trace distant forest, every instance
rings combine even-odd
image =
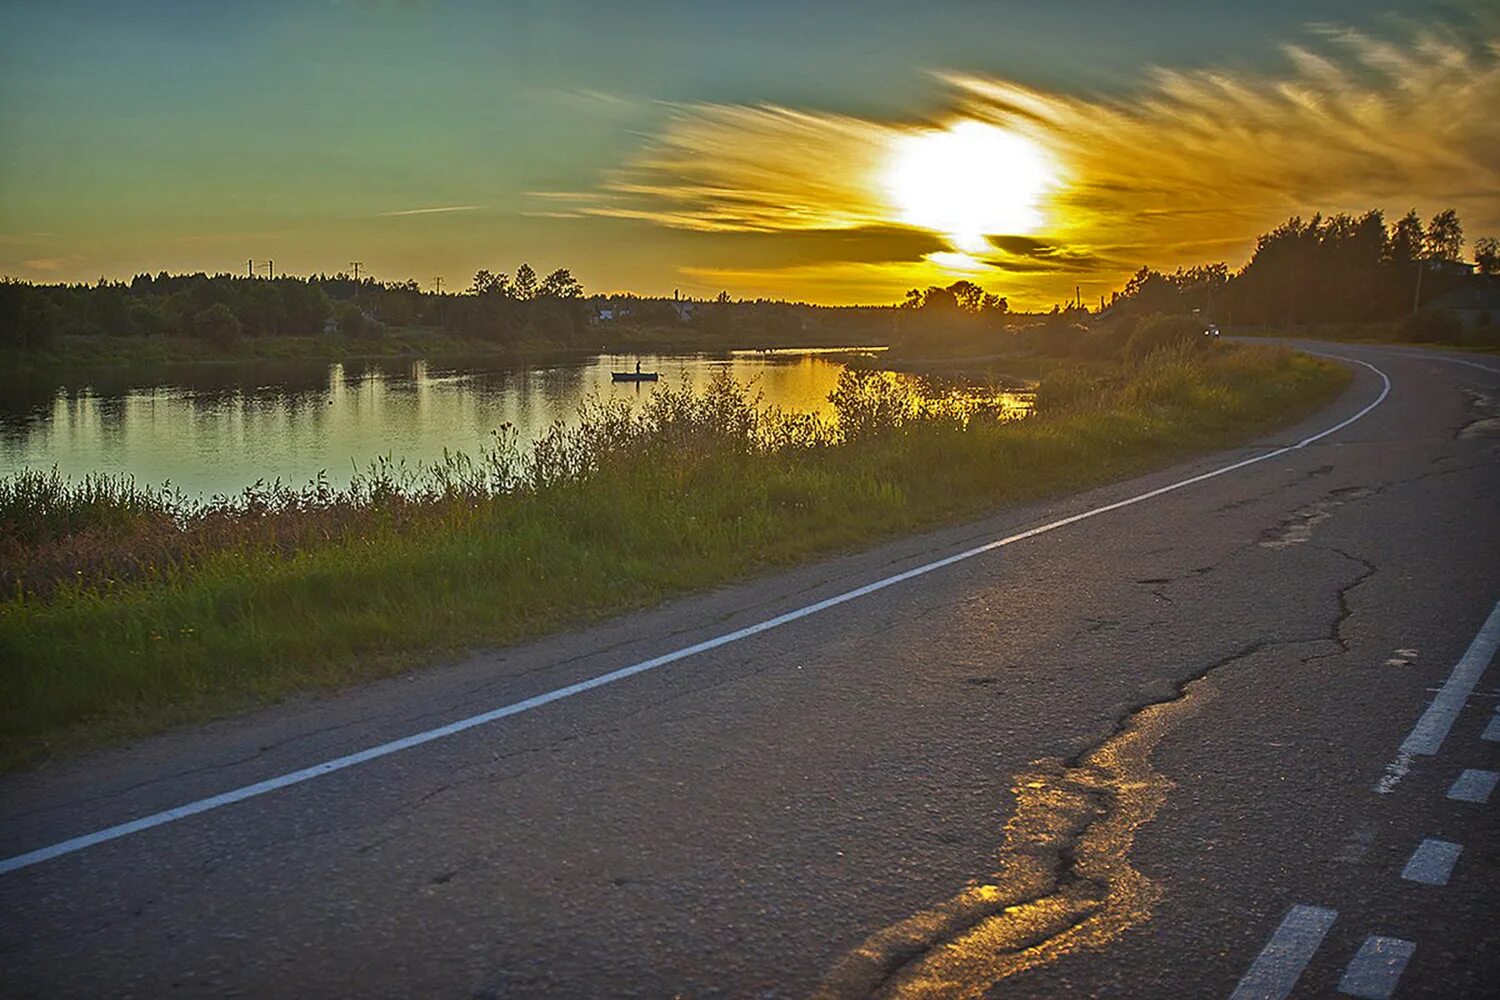
[[[1167,274],[1143,267],[1112,300],[1111,306],[1133,313],[1183,313],[1195,310],[1222,323],[1261,325],[1344,324],[1375,322],[1401,317],[1480,276],[1500,275],[1500,242],[1491,236],[1474,241],[1474,264],[1463,261],[1464,236],[1458,212],[1451,209],[1436,214],[1425,227],[1414,209],[1388,227],[1382,213],[1315,215],[1308,221],[1296,216],[1259,237],[1250,260],[1235,274],[1222,263],[1183,268]]]
[[[492,343],[598,346],[600,327],[676,328],[696,338],[757,346],[789,343],[808,330],[893,337],[952,329],[974,333],[1033,324],[1036,317],[1009,312],[1006,300],[969,281],[909,292],[901,306],[832,308],[765,300],[732,300],[726,292],[709,301],[624,295],[590,296],[566,268],[541,276],[524,263],[510,273],[480,270],[463,294],[424,292],[415,281],[385,282],[350,275],[280,276],[140,274],[128,282],[40,285],[8,278],[0,283],[0,346],[45,349],[58,335],[101,335],[117,337],[187,336],[226,346],[244,338],[338,334],[349,337],[373,336],[386,328],[426,327]],[[1463,262],[1464,233],[1457,212],[1448,209],[1424,224],[1413,210],[1388,227],[1381,212],[1292,218],[1259,238],[1250,260],[1236,273],[1220,262],[1163,272],[1143,267],[1099,311],[1121,315],[1192,314],[1225,323],[1260,325],[1353,324],[1396,319],[1460,286],[1500,274],[1500,244],[1492,237],[1474,241],[1474,264]],[[1054,307],[1053,315],[1086,322],[1099,314],[1082,302]]]
[[[825,332],[892,330],[891,309],[858,307],[829,308],[766,300],[733,301],[726,292],[709,301],[615,294],[589,296],[567,268],[542,276],[523,263],[511,274],[481,269],[463,294],[423,291],[415,281],[387,282],[347,274],[267,277],[224,274],[139,274],[128,282],[39,285],[7,278],[0,285],[0,345],[42,349],[60,335],[102,335],[116,337],[186,336],[228,346],[243,338],[337,334],[349,337],[377,336],[386,329],[429,328],[499,345],[598,346],[598,326],[679,329],[684,335],[709,339],[738,335],[754,346],[780,343],[813,326]]]

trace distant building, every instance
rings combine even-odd
[[[1425,304],[1424,309],[1445,310],[1456,315],[1466,327],[1500,324],[1500,276],[1479,275]]]
[[[1423,261],[1426,270],[1431,273],[1457,277],[1466,277],[1474,275],[1476,265],[1467,261],[1455,260],[1436,259]]]

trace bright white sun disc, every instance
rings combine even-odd
[[[1026,234],[1036,232],[1043,222],[1041,200],[1056,183],[1056,170],[1045,151],[1032,140],[1003,128],[976,121],[963,121],[940,130],[929,130],[903,136],[895,142],[891,166],[886,178],[887,193],[902,222],[946,234],[958,249],[979,253],[986,248],[985,234]]]

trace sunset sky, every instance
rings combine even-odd
[[[373,276],[463,288],[476,269],[571,267],[590,290],[784,297],[830,303],[898,301],[906,287],[967,277],[1025,307],[1045,307],[1080,288],[1095,301],[1140,266],[1244,259],[1256,234],[1295,212],[1459,208],[1469,238],[1500,232],[1500,5],[1493,3],[890,3],[351,2],[3,4],[0,14],[0,272],[43,282],[166,270],[244,271],[246,258],[274,259],[279,272],[339,271],[357,258]]]

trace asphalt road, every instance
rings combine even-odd
[[[1184,997],[1374,996],[1474,998],[1500,994],[1498,793],[1480,802],[1500,768],[1499,669],[1491,663],[1500,595],[1500,361],[1327,344],[1388,374],[1390,395],[1355,422],[1304,447],[988,550],[767,629],[464,730],[54,857],[30,853],[588,681],[956,554],[1297,443],[1368,408],[1384,385],[1367,367],[1332,409],[1255,445],[1123,483],[706,594],[574,633],[321,700],[308,700],[0,780],[0,858],[23,859],[0,876],[0,991],[9,996],[799,997],[804,996]]]

